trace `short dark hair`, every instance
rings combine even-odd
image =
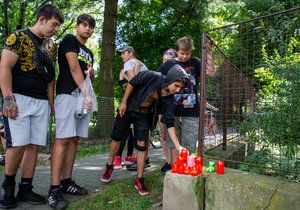
[[[77,19],[77,25],[78,25],[86,21],[92,28],[95,28],[95,20],[91,15],[87,14],[82,14],[78,16]]]
[[[179,79],[174,81],[175,82],[179,82],[184,84],[184,88],[185,87],[189,85],[191,81],[189,77],[183,77]]]
[[[60,23],[63,23],[64,21],[64,17],[60,10],[56,7],[52,5],[48,4],[41,6],[38,10],[36,20],[37,20],[42,16],[44,16],[46,20],[50,20],[53,17],[57,19]]]

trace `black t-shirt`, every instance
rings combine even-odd
[[[12,68],[12,87],[13,93],[18,93],[27,96],[39,99],[48,99],[47,92],[47,82],[44,81],[41,76],[37,69],[36,65],[33,60],[33,55],[36,49],[35,45],[28,34],[31,33],[36,40],[39,45],[43,45],[44,39],[38,37],[34,34],[28,29],[13,32],[6,40],[6,42],[3,48],[11,51],[19,55],[16,65]],[[49,50],[53,61],[55,60],[57,45],[52,45]]]
[[[157,71],[163,73],[161,74],[166,75],[169,70],[173,66],[178,63],[186,72],[190,77],[191,79],[191,83],[185,90],[178,94],[174,94],[176,107],[175,110],[175,116],[187,116],[198,117],[199,113],[199,105],[197,89],[200,75],[201,65],[200,60],[197,58],[192,57],[189,61],[185,62],[181,62],[175,59],[171,59],[162,64],[157,70]]]
[[[93,53],[84,45],[80,43],[74,35],[68,34],[67,34],[60,43],[58,51],[59,74],[56,87],[56,94],[71,94],[77,87],[77,86],[72,76],[68,63],[66,56],[66,53],[71,52],[73,52],[77,54],[77,56],[84,78],[86,77],[86,74],[83,72],[88,69],[88,64],[93,65],[94,58],[93,57]]]

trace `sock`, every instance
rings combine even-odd
[[[50,190],[52,190],[60,187],[60,185],[51,185]]]
[[[23,185],[27,184],[25,185],[32,185],[32,182],[33,178],[21,178],[21,184]]]
[[[71,179],[72,178],[65,178],[67,179],[62,179],[60,183],[62,184],[60,185],[68,185],[70,183]]]
[[[16,174],[12,175],[9,175],[5,174],[5,179],[3,183],[3,185],[14,185],[15,183],[15,178]]]

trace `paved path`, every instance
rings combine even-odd
[[[74,166],[73,177],[76,182],[81,186],[89,190],[89,195],[93,193],[110,186],[110,184],[100,182],[100,177],[108,158],[108,154],[103,154],[81,159],[76,161]],[[46,197],[50,186],[50,166],[37,166],[34,177],[33,181],[34,191]],[[146,174],[148,170],[149,171],[155,170],[162,166],[164,159],[163,161],[162,149],[156,149],[150,148],[150,155],[151,167],[146,169]],[[112,184],[116,180],[120,179],[125,178],[136,176],[136,172],[131,172],[126,170],[126,166],[121,169],[115,170],[112,176]],[[16,209],[26,209],[43,210],[52,209],[47,204],[43,205],[36,205],[36,206],[23,202],[18,202]],[[65,196],[71,203],[83,197],[78,196],[66,195]],[[5,173],[1,172],[0,177],[0,183],[2,183],[4,178],[4,174]],[[17,184],[20,180],[20,171],[18,171],[16,182]],[[18,187],[16,187],[16,192],[18,191]]]

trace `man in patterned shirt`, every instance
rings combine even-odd
[[[44,197],[33,192],[32,182],[38,153],[38,146],[46,144],[47,128],[50,109],[53,113],[54,87],[54,80],[55,76],[54,65],[54,55],[57,47],[48,37],[52,36],[58,31],[61,24],[64,20],[63,15],[58,8],[51,5],[45,5],[38,9],[36,23],[32,27],[12,33],[6,40],[2,53],[0,67],[0,82],[4,100],[3,105],[3,110],[7,149],[6,154],[5,177],[0,194],[0,203],[2,208],[11,208],[16,206],[16,200],[25,201],[34,204],[41,204],[46,202]],[[22,169],[21,180],[16,199],[14,195],[15,185],[15,177],[20,164]]]

